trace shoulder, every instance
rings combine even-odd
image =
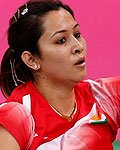
[[[116,85],[120,86],[120,77],[112,77],[108,78],[100,78],[95,80],[91,80],[89,79],[85,81],[87,82],[91,85],[100,85],[98,86],[104,87],[106,85],[114,85],[112,86]]]
[[[27,82],[22,84],[15,88],[8,99],[7,102],[16,101],[22,103],[21,99],[22,101],[22,97],[24,97],[24,96],[29,94],[33,92],[34,91],[33,87],[34,89],[34,86],[32,82],[33,81],[29,81]]]
[[[14,93],[19,94],[25,95],[24,94],[25,92],[25,94],[29,92],[27,91],[32,91],[33,87],[34,87],[32,81],[28,81],[28,82],[22,84],[17,87],[13,90],[12,94],[16,94]]]
[[[117,127],[120,127],[120,118],[119,120],[120,116],[120,77],[111,77],[109,78],[101,78],[94,81],[92,80],[88,80],[86,81],[90,84],[91,88],[91,91],[94,97],[104,111],[105,112],[113,119]]]
[[[10,102],[8,103],[4,103],[0,105],[0,130],[3,134],[3,136],[2,137],[0,133],[0,137],[1,139],[4,135],[7,138],[7,135],[14,143],[14,137],[16,141],[16,143],[18,143],[21,149],[25,149],[23,148],[28,147],[32,140],[34,135],[34,122],[32,117],[30,113],[27,108],[23,105],[16,102]],[[7,142],[8,139],[6,139]]]
[[[117,95],[116,96],[120,95],[120,77],[112,77],[108,78],[103,78],[97,79],[93,81],[94,80],[86,80],[90,85],[92,93],[94,94],[96,93],[100,93],[98,94],[103,93],[105,95],[109,95],[113,96]]]

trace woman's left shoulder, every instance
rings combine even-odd
[[[89,80],[86,80],[84,81],[89,83],[91,87],[100,87],[98,88],[102,87],[103,88],[109,86],[109,87],[113,86],[111,87],[116,87],[116,86],[120,88],[120,77],[118,76],[119,77],[114,77],[104,78],[100,78],[93,80],[87,79]]]
[[[116,77],[114,77],[104,78],[96,79],[95,81],[100,83],[113,84],[119,84],[120,82],[120,76]]]
[[[110,116],[115,123],[118,129],[120,126],[120,118],[119,120],[120,116],[120,77],[111,77],[109,78],[102,78],[94,80],[87,80],[86,83],[87,81],[90,85],[91,89],[91,91],[93,95],[96,100],[97,104],[98,102],[99,104],[103,110],[105,112]]]

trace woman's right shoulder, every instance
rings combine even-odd
[[[2,145],[2,149],[6,150],[14,150],[26,149],[30,147],[30,143],[31,144],[34,137],[34,130],[35,126],[34,121],[31,114],[27,108],[23,105],[19,103],[15,102],[11,102],[7,103],[4,103],[0,105],[0,150]],[[14,145],[16,146],[12,148],[14,149],[9,149],[10,144]],[[17,147],[17,142],[20,145],[18,146]],[[2,144],[3,142],[5,144]],[[7,148],[8,145],[8,149]]]
[[[8,99],[7,100],[6,102],[16,101],[20,103],[22,103],[22,97],[31,93],[32,91],[32,85],[33,87],[32,83],[33,85],[32,81],[28,81],[28,82],[22,84],[15,88]]]

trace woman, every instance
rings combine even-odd
[[[82,81],[86,75],[86,43],[80,32],[79,24],[76,21],[73,13],[69,6],[63,4],[60,1],[48,0],[42,1],[30,1],[18,9],[16,13],[12,18],[10,22],[10,26],[8,32],[8,38],[9,48],[4,55],[1,66],[1,86],[3,94],[8,97],[6,103],[2,104],[0,110],[0,132],[1,130],[0,141],[3,149],[15,150],[20,149],[41,150],[45,149],[54,150],[105,150],[107,149],[112,150],[112,142],[115,138],[116,132],[120,125],[120,102],[119,104],[120,96],[120,78],[101,79],[97,81],[88,80],[86,81]]]

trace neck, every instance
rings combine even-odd
[[[54,81],[50,82],[50,81],[44,78],[44,79],[35,80],[34,83],[36,87],[41,94],[47,101],[47,102],[59,112],[66,116],[70,114],[74,107],[75,101],[74,88],[72,86],[68,86],[68,84],[60,82],[56,82]]]

